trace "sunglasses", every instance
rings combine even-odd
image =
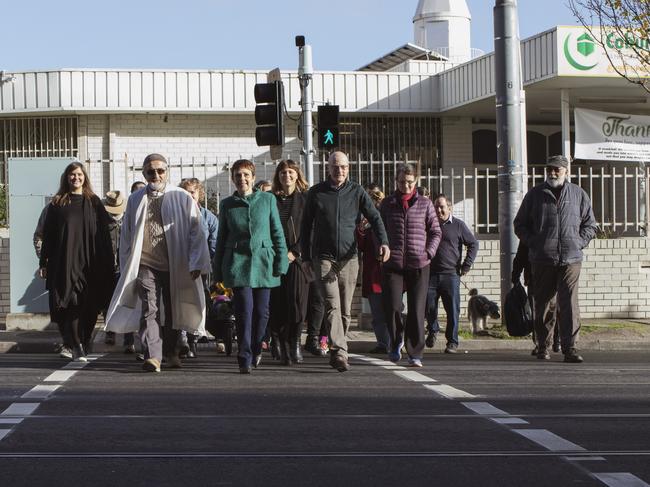
[[[162,168],[155,169],[151,168],[153,169],[148,169],[145,174],[148,176],[153,176],[157,174],[159,175],[163,175],[166,173],[166,169]]]

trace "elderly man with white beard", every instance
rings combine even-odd
[[[584,360],[577,352],[576,347],[580,326],[578,295],[578,284],[583,256],[583,250],[595,236],[597,227],[589,198],[585,191],[567,180],[569,160],[563,156],[553,156],[548,159],[546,166],[547,180],[530,190],[525,196],[514,222],[515,233],[528,248],[534,283],[534,322],[538,351],[537,358],[543,360],[551,359],[549,353],[552,325],[548,318],[548,309],[556,292],[559,311],[558,323],[565,362],[579,363]]]
[[[106,316],[106,330],[122,333],[139,331],[145,353],[144,370],[150,372],[160,372],[160,364],[164,355],[170,368],[180,368],[180,362],[176,348],[179,329],[193,333],[205,322],[205,298],[200,274],[207,274],[210,269],[210,260],[206,235],[202,225],[198,206],[187,191],[168,183],[169,174],[167,160],[161,154],[149,154],[143,162],[143,173],[148,185],[130,195],[124,215],[119,248],[121,274]],[[161,339],[160,324],[163,332]]]

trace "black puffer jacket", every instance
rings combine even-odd
[[[580,263],[583,259],[583,250],[595,236],[597,227],[590,200],[586,192],[577,185],[567,182],[563,186],[558,200],[545,182],[531,189],[525,196],[514,222],[515,233],[524,244],[528,246],[530,263],[556,266]]]
[[[347,260],[357,256],[357,246],[355,236],[355,231],[359,213],[363,214],[370,223],[379,243],[387,245],[388,241],[385,229],[379,213],[366,192],[359,184],[348,180],[339,188],[334,188],[328,180],[312,186],[308,193],[303,216],[301,238],[303,260],[307,261],[318,258],[339,261]]]

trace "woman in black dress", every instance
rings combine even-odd
[[[271,290],[270,325],[272,334],[279,339],[281,364],[302,363],[303,359],[300,348],[300,337],[303,323],[306,317],[308,299],[309,283],[313,278],[308,264],[303,263],[301,258],[300,231],[308,184],[299,165],[290,159],[279,162],[275,172],[272,190],[276,196],[278,208],[288,250],[289,269],[286,275],[282,276],[280,286]]]
[[[67,166],[62,175],[59,188],[48,208],[44,228],[39,274],[45,279],[48,291],[51,320],[60,324],[68,342],[73,346],[73,360],[86,361],[86,351],[89,347],[99,311],[106,306],[110,296],[113,268],[112,248],[108,228],[109,217],[100,199],[93,193],[86,171],[81,163],[74,162]]]

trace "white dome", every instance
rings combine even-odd
[[[449,62],[458,63],[465,62],[471,59],[471,16],[465,0],[420,0],[413,20],[414,34],[414,44],[435,51],[446,58]]]
[[[419,0],[413,22],[420,20],[429,20],[454,17],[460,17],[468,19],[471,19],[471,15],[469,9],[465,0]]]

